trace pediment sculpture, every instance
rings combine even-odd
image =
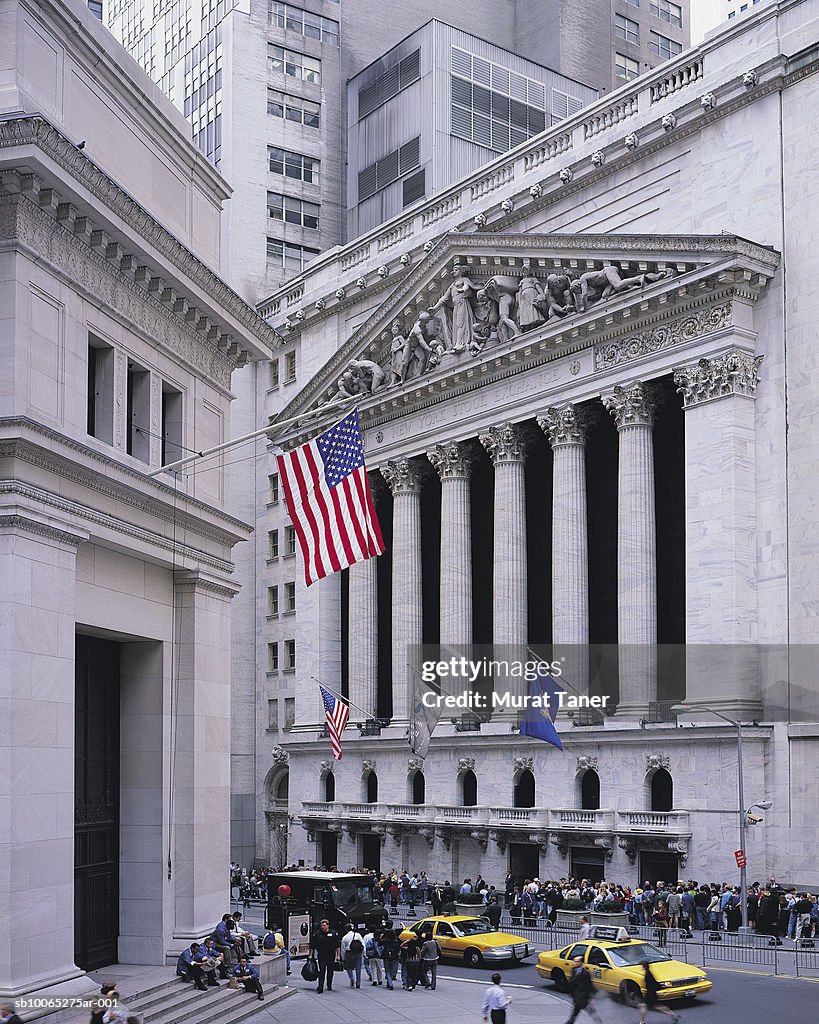
[[[516,337],[537,329],[551,321],[577,315],[624,292],[642,289],[647,285],[671,276],[674,272],[669,266],[628,275],[612,264],[604,264],[581,273],[565,269],[545,273],[527,265],[512,273],[495,273],[488,277],[475,275],[461,262],[454,262],[451,278],[434,304],[404,320],[400,316],[390,324],[390,340],[380,359],[352,359],[336,381],[336,389],[322,404],[334,403],[344,399],[375,394],[423,377],[451,355],[479,356],[487,347],[505,344]]]

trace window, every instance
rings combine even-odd
[[[87,4],[88,8],[91,12],[98,20],[102,21],[103,15],[103,11],[102,0],[87,0]]]
[[[657,17],[666,22],[677,27],[682,27],[682,7],[670,0],[656,0],[656,2],[651,2],[649,6],[650,12]]]
[[[278,358],[275,358],[270,361],[270,390],[276,390],[279,386],[279,362]]]
[[[327,802],[333,802],[335,799],[335,781],[334,772],[328,771],[323,779],[324,800]]]
[[[295,612],[296,608],[296,586],[295,582],[286,582],[284,586],[285,590],[285,612]]]
[[[294,527],[288,524],[285,528],[285,555],[295,555],[296,551],[296,536]]]
[[[365,780],[364,791],[365,802],[370,804],[378,802],[378,778],[375,771],[370,771],[366,776]]]
[[[535,781],[533,773],[528,769],[524,769],[520,774],[514,786],[513,803],[513,807],[526,808],[535,807]]]
[[[673,781],[669,772],[664,768],[659,768],[653,774],[650,781],[650,802],[652,811],[661,812],[671,811],[673,807]]]
[[[161,464],[165,465],[181,458],[183,454],[182,445],[182,393],[163,380],[162,384],[161,407]]]
[[[268,731],[274,732],[278,731],[278,700],[275,698],[271,699],[268,699]]]
[[[418,770],[413,774],[411,782],[411,800],[413,805],[423,805],[425,802],[425,777],[423,771]]]
[[[89,335],[88,343],[87,390],[87,434],[109,444],[113,444],[114,382],[114,350],[96,337]]]
[[[268,654],[268,672],[277,672],[279,669],[279,647],[278,642],[272,642],[267,644]]]
[[[728,14],[728,20],[732,19],[736,17],[736,11],[730,11]]]
[[[268,610],[267,614],[273,616],[278,615],[279,611],[279,607],[278,586],[271,586],[267,588],[267,602]]]
[[[268,56],[271,70],[280,73],[314,84],[319,85],[321,81],[321,60],[299,52],[290,50],[273,44],[268,44]]]
[[[150,458],[150,374],[146,369],[129,359],[127,366],[126,393],[126,453],[148,463]]]
[[[425,197],[425,169],[422,170],[403,180],[402,206],[404,208]]]
[[[279,530],[273,530],[268,532],[268,555],[269,559],[277,559],[279,556]]]
[[[551,112],[552,114],[551,123],[554,124],[563,119],[573,115],[582,109],[583,104],[581,100],[564,92],[553,88],[551,91]]]
[[[473,770],[469,769],[463,773],[461,782],[462,802],[462,806],[477,806],[477,779]]]
[[[285,718],[283,727],[285,731],[290,730],[293,726],[295,722],[295,698],[291,697],[286,697],[284,701]]]
[[[296,667],[296,643],[295,639],[285,640],[285,670],[294,670]]]
[[[370,84],[360,90],[358,96],[358,118],[362,118],[414,82],[420,80],[420,50],[416,50],[373,80]]]
[[[580,781],[581,809],[588,810],[595,810],[600,808],[600,780],[596,771],[590,768],[584,772]]]
[[[270,24],[287,31],[295,32],[309,38],[315,39],[331,45],[339,46],[339,23],[335,21],[285,3],[269,0],[268,8]]]
[[[268,265],[280,267],[287,271],[296,273],[301,272],[312,259],[319,254],[320,250],[274,239],[268,238],[266,246],[266,256]]]
[[[639,29],[640,27],[638,23],[620,14],[615,14],[615,35],[630,43],[639,44],[640,40]]]
[[[420,137],[417,137],[360,171],[358,175],[358,201],[361,202],[396,181],[405,174],[419,166],[420,160]]]
[[[640,70],[639,61],[622,54],[616,52],[615,57],[616,76],[625,81],[630,81],[639,76]]]
[[[285,119],[309,127],[318,129],[320,125],[320,115],[321,107],[320,103],[314,102],[295,96],[283,93],[273,89],[268,89],[267,111],[269,115]]]
[[[289,383],[296,380],[297,359],[296,351],[294,350],[285,354],[285,383]]]
[[[314,203],[273,192],[267,192],[267,199],[268,216],[272,219],[295,225],[312,229],[318,229],[320,205]]]
[[[319,176],[320,160],[274,147],[268,147],[268,160],[270,172],[274,173],[315,185],[319,185]]]
[[[268,476],[268,485],[269,489],[268,494],[268,504],[273,505],[277,504],[279,501],[279,477],[278,473],[273,473]]]
[[[659,33],[651,31],[650,35],[649,46],[650,51],[664,60],[669,59],[682,51],[682,44]]]
[[[539,97],[539,106],[535,106],[506,92],[500,92],[475,82],[466,81],[454,75],[451,80],[451,134],[490,149],[502,152],[523,142],[532,136],[544,130],[546,122],[544,107],[545,93],[541,85]],[[525,87],[522,91],[524,98],[528,93]],[[582,101],[577,100],[578,110],[582,105]]]

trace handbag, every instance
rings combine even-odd
[[[234,990],[239,989],[239,980],[235,976],[231,976],[228,981],[228,988]]]
[[[332,966],[333,972],[340,972],[344,969],[342,963],[338,960],[334,960]]]
[[[310,982],[316,981],[318,978],[318,968],[314,959],[310,958],[305,961],[301,971],[301,975],[304,980]]]

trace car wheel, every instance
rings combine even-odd
[[[483,958],[479,950],[475,949],[468,949],[464,955],[464,960],[470,967],[480,967],[483,963]]]
[[[642,1001],[642,993],[639,987],[633,982],[622,982],[620,989],[620,994],[623,1001],[626,1005],[636,1008]]]
[[[566,977],[563,971],[558,968],[554,968],[551,973],[551,978],[558,992],[566,992],[568,989],[568,985]]]

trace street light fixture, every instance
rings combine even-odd
[[[750,931],[748,924],[747,885],[747,871],[745,857],[745,837],[749,813],[755,807],[766,810],[772,806],[772,801],[766,800],[753,804],[746,810],[744,794],[742,735],[742,723],[705,704],[679,704],[673,706],[671,710],[677,713],[696,712],[708,712],[734,726],[737,733],[737,758],[739,833],[739,851],[743,852],[740,867],[741,910],[741,932]]]

